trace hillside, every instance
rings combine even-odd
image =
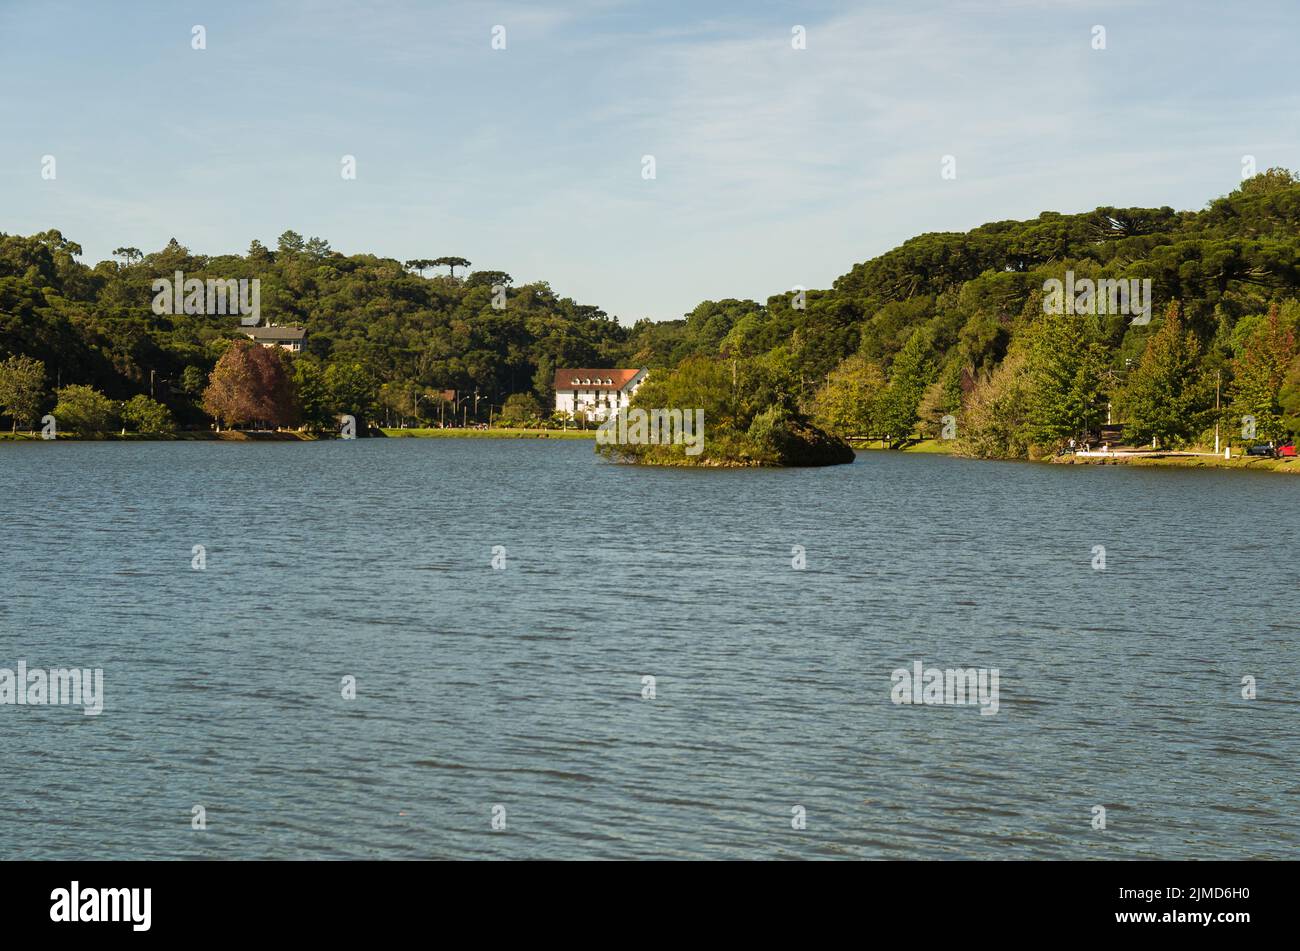
[[[682,320],[622,327],[597,307],[560,297],[543,281],[493,293],[512,281],[499,270],[428,276],[433,263],[339,254],[323,240],[285,231],[273,251],[255,240],[244,255],[197,256],[175,241],[147,256],[131,248],[91,267],[79,262],[80,248],[55,230],[24,238],[0,234],[0,360],[25,355],[43,364],[42,411],[53,405],[55,387],[84,383],[119,401],[151,390],[183,424],[206,425],[199,398],[218,359],[239,332],[239,318],[201,314],[156,315],[150,306],[157,277],[260,279],[262,315],[309,331],[296,378],[336,381],[314,399],[318,421],[347,410],[366,417],[437,418],[429,393],[443,389],[480,392],[485,409],[525,392],[547,407],[554,367],[566,365],[648,365],[663,377],[689,359],[725,362],[732,399],[746,403],[735,421],[746,425],[769,408],[840,435],[937,436],[950,415],[962,450],[975,455],[1020,456],[1044,453],[1111,420],[1128,423],[1134,437],[1172,445],[1197,439],[1217,420],[1253,415],[1261,438],[1275,438],[1300,427],[1300,377],[1295,340],[1300,298],[1300,185],[1291,173],[1274,168],[1197,211],[1109,207],[1070,216],[1048,211],[1031,220],[988,223],[967,233],[928,233],[848,270],[831,288],[753,300],[704,301]],[[1072,278],[1150,281],[1150,323],[1119,313],[1044,314],[1045,283]]]
[[[1258,436],[1271,439],[1300,428],[1300,372],[1294,348],[1300,290],[1300,185],[1291,173],[1277,169],[1256,176],[1200,212],[1108,207],[1073,216],[1046,211],[1034,220],[989,223],[966,233],[926,233],[848,271],[830,289],[807,292],[802,310],[795,294],[778,294],[761,303],[747,300],[706,301],[680,322],[635,325],[629,344],[633,361],[670,369],[692,356],[735,361],[742,379],[779,391],[781,401],[842,435],[941,435],[943,416],[951,414],[959,446],[971,455],[1024,457],[1096,431],[1108,413],[1141,440],[1179,445],[1213,427],[1216,382],[1225,426],[1247,414],[1256,418]],[[1068,270],[1078,279],[1150,279],[1151,322],[1134,325],[1131,314],[1044,314],[1044,283],[1065,280]]]

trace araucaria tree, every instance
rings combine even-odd
[[[463,257],[455,256],[445,256],[434,259],[429,266],[449,266],[450,277],[455,277],[455,268],[459,266],[466,268],[470,267],[471,262]]]

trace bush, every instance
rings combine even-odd
[[[536,399],[527,393],[516,393],[507,398],[498,417],[499,422],[504,425],[536,424],[540,421],[543,412],[542,408]]]
[[[116,428],[118,416],[116,405],[100,392],[89,386],[72,385],[56,390],[58,402],[53,413],[58,429],[74,431],[82,435],[98,435]]]
[[[144,395],[137,395],[127,402],[121,413],[124,424],[130,428],[141,433],[169,433],[174,431],[174,422],[171,414],[166,406]]]

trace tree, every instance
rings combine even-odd
[[[332,427],[333,422],[328,391],[324,377],[324,371],[318,362],[312,358],[300,356],[293,361],[292,379],[302,422],[312,429],[327,429]]]
[[[980,377],[966,399],[962,413],[962,423],[958,430],[956,448],[960,454],[976,458],[1023,458],[1029,454],[1027,395],[1029,387],[1024,348],[1016,345],[996,368]]]
[[[433,260],[431,266],[448,266],[450,270],[450,276],[455,277],[455,268],[459,266],[467,268],[471,265],[470,261],[462,257],[454,256],[444,256]]]
[[[1200,431],[1202,416],[1207,407],[1208,390],[1206,376],[1201,365],[1201,348],[1194,334],[1185,330],[1180,304],[1171,303],[1161,326],[1149,342],[1140,362],[1123,391],[1122,404],[1127,414],[1126,435],[1138,442],[1152,441],[1166,446],[1188,438]]]
[[[404,265],[408,270],[419,272],[421,276],[424,276],[425,271],[436,266],[436,262],[431,259],[413,259],[405,262]]]
[[[126,403],[121,412],[121,418],[125,425],[141,433],[171,433],[175,428],[171,413],[166,406],[142,394],[134,397]]]
[[[335,413],[351,415],[362,425],[371,417],[377,395],[377,385],[372,375],[359,363],[332,363],[326,368],[323,381],[331,406]]]
[[[12,421],[12,427],[15,432],[20,423],[34,424],[38,419],[45,390],[45,367],[43,362],[24,355],[11,357],[0,363],[0,406]]]
[[[301,253],[304,249],[304,240],[302,236],[296,232],[291,230],[287,230],[282,233],[278,239],[277,246],[280,253],[291,255]]]
[[[292,384],[278,349],[258,346],[248,341],[234,341],[218,361],[203,396],[203,410],[228,426],[255,423],[274,426],[290,425],[297,416]]]
[[[139,249],[132,247],[119,247],[112,252],[113,255],[123,258],[123,266],[128,266],[142,259],[143,255]]]
[[[523,424],[540,420],[543,411],[541,406],[535,398],[526,393],[515,393],[506,399],[498,418],[504,424]]]
[[[1244,180],[1237,190],[1238,194],[1245,196],[1264,194],[1296,184],[1300,179],[1293,172],[1281,167],[1273,167]]]
[[[918,407],[922,396],[934,378],[935,370],[931,356],[932,334],[924,328],[919,328],[913,332],[895,360],[888,385],[881,394],[877,404],[876,421],[879,428],[892,439],[905,440],[911,433],[918,419]]]
[[[876,402],[886,385],[885,377],[879,365],[859,355],[849,357],[830,373],[827,380],[817,391],[813,400],[812,415],[816,424],[833,433],[845,436],[865,436],[874,434],[877,430],[875,415]]]
[[[59,429],[73,431],[83,435],[98,435],[114,429],[117,421],[117,407],[113,402],[97,390],[86,385],[71,385],[57,390],[57,404],[53,412]]]
[[[1028,435],[1035,444],[1058,446],[1070,438],[1081,436],[1088,432],[1101,391],[1105,364],[1105,351],[1098,341],[1093,319],[1088,315],[1062,313],[1042,315],[1028,334],[1028,388],[1027,393]]]
[[[953,362],[941,373],[939,378],[925,390],[918,406],[918,427],[925,438],[942,438],[945,430],[945,416],[955,415],[961,410],[962,384],[967,375],[960,364]]]
[[[186,393],[192,396],[199,396],[207,384],[208,374],[199,366],[190,365],[185,367],[180,378],[181,389]]]
[[[1292,433],[1300,430],[1300,353],[1291,362],[1278,394],[1279,407],[1284,416],[1281,421],[1283,428]]]
[[[467,287],[489,287],[500,286],[509,287],[513,282],[513,278],[507,272],[496,270],[479,270],[473,272],[467,277],[465,282]]]
[[[1237,415],[1254,417],[1257,436],[1267,439],[1280,439],[1287,429],[1283,419],[1284,407],[1280,402],[1291,365],[1297,354],[1297,343],[1294,329],[1282,322],[1280,308],[1275,304],[1270,309],[1266,318],[1254,327],[1246,341],[1241,354],[1234,362],[1234,373],[1232,409]]]

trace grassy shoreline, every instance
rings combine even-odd
[[[381,430],[387,437],[402,438],[479,438],[516,439],[594,439],[596,430],[548,430],[513,428],[503,427],[483,430],[448,428],[444,429],[432,428],[382,428]]]
[[[1189,456],[1183,455],[1121,456],[1102,458],[1079,458],[1067,456],[1036,460],[996,460],[1001,461],[1031,461],[1059,465],[1122,465],[1144,467],[1187,468],[1205,468],[1284,472],[1300,474],[1300,457],[1278,459],[1237,455],[1229,459],[1214,455]],[[938,440],[923,440],[898,452],[907,453],[942,454],[965,459]],[[858,444],[853,447],[858,451],[889,451],[877,444]]]
[[[1178,456],[1170,455],[1104,459],[1079,459],[1064,457],[1050,461],[1054,464],[1065,465],[1126,465],[1144,467],[1190,468],[1205,468],[1300,473],[1300,458],[1293,457],[1276,459],[1265,457],[1235,456],[1227,460],[1220,456]]]

